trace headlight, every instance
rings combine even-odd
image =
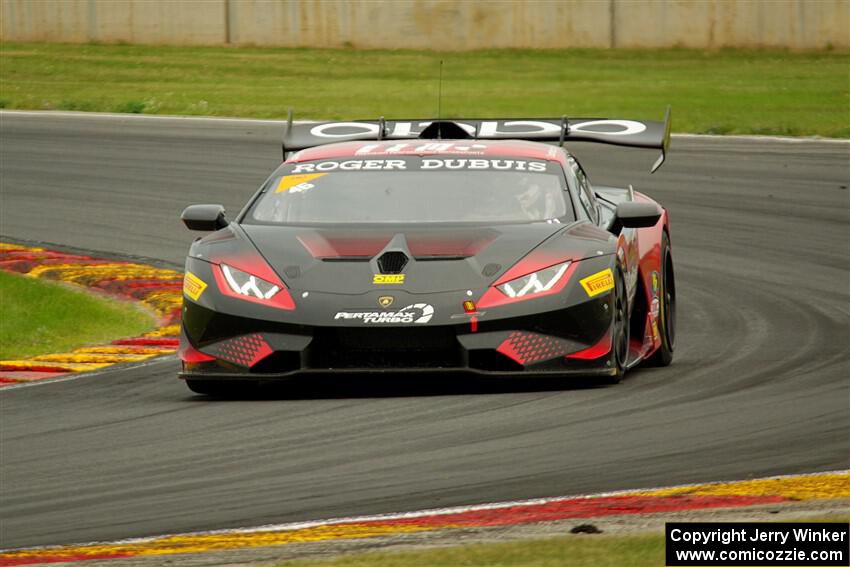
[[[528,295],[533,295],[550,290],[563,276],[571,262],[567,261],[544,269],[510,281],[497,286],[500,291],[510,298],[519,298]]]
[[[276,285],[250,274],[232,267],[225,264],[220,265],[223,274],[228,285],[233,292],[243,296],[267,300],[272,298],[281,288]]]

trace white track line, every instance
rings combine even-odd
[[[259,119],[228,117],[185,116],[88,112],[72,111],[39,111],[17,110],[0,110],[0,119],[5,115],[16,116],[69,118],[121,119],[134,120],[227,123],[249,123],[283,126],[287,121],[283,119]],[[795,143],[807,143],[811,142],[824,143],[850,144],[850,139],[816,137],[794,137],[747,135],[716,135],[677,133],[672,137],[686,139],[690,138],[703,139],[764,141]],[[295,124],[307,124],[317,122],[313,120],[294,120]]]
[[[80,118],[115,119],[165,121],[200,122],[249,123],[279,125],[284,125],[287,120],[277,119],[258,119],[227,117],[188,116],[111,113],[85,112],[71,111],[37,111],[15,110],[0,110],[0,117],[6,115],[17,116],[56,118]],[[294,123],[310,123],[315,121],[299,120]]]
[[[838,138],[829,138],[816,136],[806,137],[789,137],[762,135],[726,135],[704,134],[676,133],[671,137],[682,139],[699,139],[722,140],[757,141],[795,143],[808,143],[812,142],[850,145],[850,139]]]
[[[500,502],[463,506],[429,509],[409,512],[333,518],[321,520],[265,525],[253,527],[225,529],[167,534],[109,541],[97,541],[71,545],[75,547],[94,545],[136,544],[150,542],[165,538],[231,534],[246,534],[267,532],[288,531],[331,525],[414,518],[430,516],[437,516],[497,509],[545,504],[554,502],[619,496],[652,491],[689,488],[743,482],[789,479],[816,476],[843,474],[850,474],[849,470],[843,470],[771,476],[752,479],[698,483],[649,488],[632,489],[583,495],[562,496]],[[31,550],[59,549],[70,545],[49,545],[35,547],[17,548]],[[10,552],[16,549],[0,549],[0,552]]]

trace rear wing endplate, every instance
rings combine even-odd
[[[364,120],[341,122],[293,123],[290,111],[282,142],[284,157],[290,152],[331,143],[350,141],[368,141],[422,139],[467,139],[488,140],[511,139],[545,142],[558,142],[585,141],[641,148],[658,149],[662,152],[650,171],[655,172],[664,162],[670,144],[671,111],[668,105],[663,122],[620,119],[586,118],[556,118],[477,119],[403,120]]]

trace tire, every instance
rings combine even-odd
[[[611,359],[616,372],[605,380],[609,383],[619,383],[625,375],[629,351],[630,329],[628,318],[628,310],[626,286],[622,272],[618,269],[615,276],[614,319],[612,327],[612,352]]]
[[[216,397],[229,397],[240,391],[239,387],[231,381],[193,379],[186,379],[185,381],[188,388],[193,392],[198,394]]]
[[[650,366],[663,367],[670,365],[672,361],[675,344],[676,320],[676,291],[672,256],[670,250],[669,238],[665,230],[662,240],[661,265],[662,270],[659,285],[660,307],[658,321],[659,332],[661,336],[661,346],[647,361]]]

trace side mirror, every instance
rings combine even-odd
[[[201,204],[197,205],[190,205],[181,213],[181,219],[185,225],[189,230],[204,231],[214,231],[225,227],[229,224],[225,216],[225,210],[222,205],[214,204]]]
[[[614,222],[614,226],[618,225],[627,228],[641,228],[654,226],[658,221],[662,214],[662,210],[656,203],[643,201],[645,202],[627,201],[617,205]]]

